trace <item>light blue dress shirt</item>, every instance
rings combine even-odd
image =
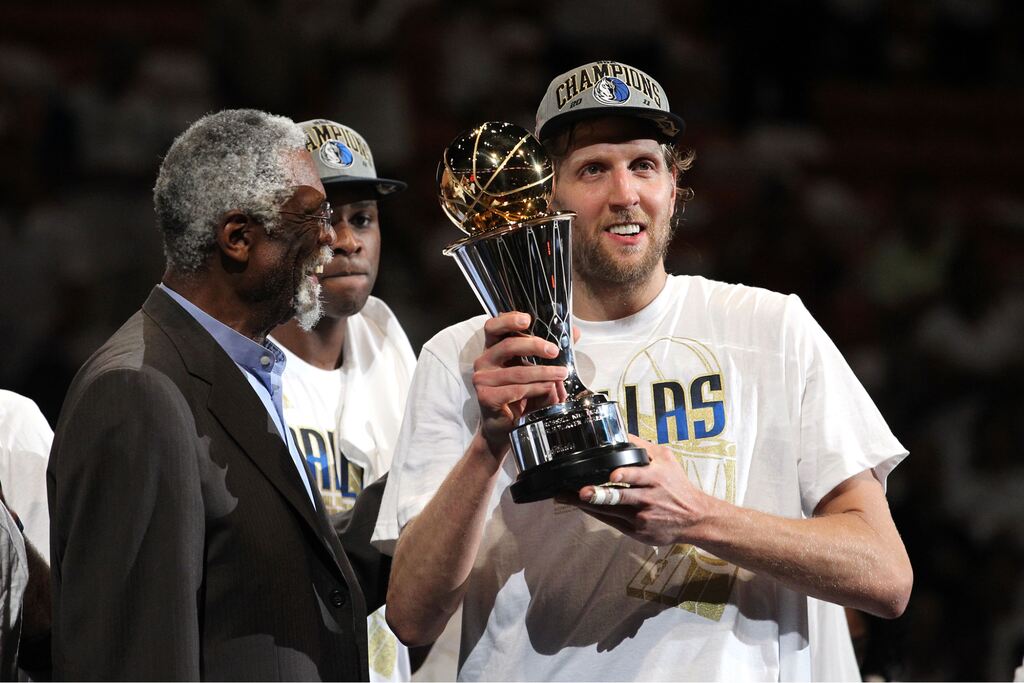
[[[268,339],[261,345],[239,333],[206,313],[161,282],[158,286],[183,308],[209,333],[240,369],[262,402],[289,451],[314,508],[316,504],[307,467],[285,423],[282,404],[282,377],[287,361],[282,351]]]

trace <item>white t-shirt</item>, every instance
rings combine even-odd
[[[836,615],[770,579],[738,568],[688,544],[656,548],[639,543],[569,506],[547,501],[516,506],[507,490],[517,473],[507,457],[489,505],[483,538],[464,602],[460,679],[475,680],[805,680],[816,676],[808,639],[813,611],[816,637],[821,613]],[[633,316],[610,322],[575,321],[583,333],[576,347],[577,368],[585,385],[618,401],[628,429],[651,441],[668,444],[699,488],[734,504],[789,518],[808,517],[825,494],[854,474],[873,468],[881,482],[906,454],[841,355],[796,297],[677,275],[648,307]],[[402,528],[422,510],[468,445],[480,419],[472,385],[472,364],[483,349],[483,315],[442,331],[422,349],[374,538],[383,548],[394,542]]]
[[[300,451],[309,463],[329,514],[349,509],[362,488],[387,472],[416,359],[405,334],[389,308],[378,299],[371,297],[362,311],[348,319],[343,366],[329,371],[312,366],[279,343],[287,358],[283,381],[283,407],[285,420]],[[382,607],[367,618],[370,681],[409,681],[411,676],[408,650],[387,627]],[[377,383],[387,384],[382,390]]]
[[[45,418],[32,400],[10,391],[0,390],[0,479],[8,506],[17,513],[25,528],[25,537],[49,562],[49,520],[46,483],[46,471],[53,433]]]

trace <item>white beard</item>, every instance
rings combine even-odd
[[[294,301],[295,313],[295,318],[301,328],[307,332],[312,330],[322,316],[322,303],[320,299],[321,285],[305,277],[300,285]]]
[[[323,314],[323,307],[320,295],[322,288],[319,282],[305,275],[300,283],[293,302],[295,313],[294,317],[303,331],[311,331],[321,318]],[[319,266],[328,264],[333,257],[332,249],[325,246],[311,258],[309,266],[304,269],[304,273],[314,273]]]

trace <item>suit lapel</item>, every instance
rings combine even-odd
[[[173,342],[189,372],[210,385],[207,408],[255,465],[296,511],[321,543],[347,580],[353,577],[350,566],[328,521],[318,492],[314,486],[314,507],[288,449],[263,404],[236,364],[196,320],[159,288],[155,288],[143,306],[143,310],[157,323]]]
[[[212,377],[208,406],[209,410],[257,467],[316,533],[319,538],[323,536],[317,513],[297,470],[286,445],[279,434],[264,406],[238,368],[230,363],[217,363]]]

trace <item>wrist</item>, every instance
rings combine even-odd
[[[495,443],[484,435],[482,428],[478,428],[471,442],[468,450],[474,457],[482,461],[495,472],[499,469],[510,447],[507,437]]]
[[[722,531],[726,524],[726,520],[730,512],[734,507],[727,502],[699,490],[697,498],[698,502],[696,515],[687,532],[691,543],[707,549],[720,543],[722,539]]]

